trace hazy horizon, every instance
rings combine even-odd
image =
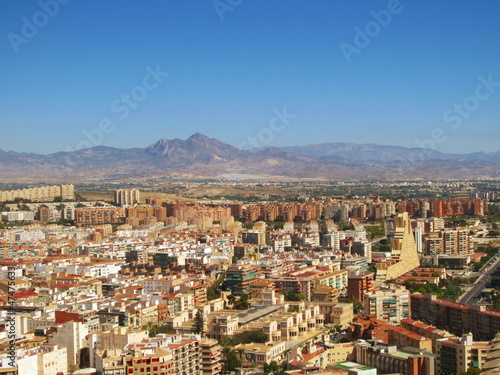
[[[187,138],[196,131],[237,147],[257,138],[257,145],[277,147],[339,142],[431,148],[446,153],[498,152],[500,102],[500,25],[497,21],[500,3],[491,0],[476,2],[388,0],[363,3],[293,0],[284,5],[263,0],[247,1],[214,0],[193,5],[185,2],[127,2],[113,0],[90,7],[88,2],[61,0],[41,0],[33,3],[7,0],[0,15],[0,30],[4,40],[0,45],[0,92],[2,97],[0,150],[48,154],[100,145],[121,148],[144,148],[160,139]]]

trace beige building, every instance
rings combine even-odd
[[[317,351],[312,354],[302,354],[300,348],[301,347],[293,347],[287,359],[293,362],[294,366],[304,369],[309,369],[318,368],[325,369],[328,365],[350,360],[355,360],[354,345],[353,343],[342,343],[338,344],[329,344],[324,350]]]
[[[130,355],[121,355],[121,350],[106,350],[97,352],[96,369],[98,374],[107,375],[143,374],[154,375],[168,375],[175,374],[172,352],[163,348],[155,347],[157,348],[135,348]]]
[[[31,188],[16,190],[4,191],[0,191],[0,202],[5,201],[13,201],[16,199],[23,199],[33,201],[53,201],[56,197],[60,197],[64,200],[74,200],[75,197],[74,192],[74,186],[70,184],[66,185],[60,185]]]
[[[87,342],[88,329],[84,323],[71,321],[57,327],[56,331],[51,334],[48,338],[48,343],[62,346],[67,348],[67,361],[69,372],[79,368],[80,364],[81,354],[82,349],[88,348],[88,340]]]
[[[410,314],[410,292],[404,286],[400,285],[391,284],[382,286],[379,290],[364,294],[364,315],[374,315],[378,319],[388,322],[398,324],[402,319],[409,318]]]
[[[281,359],[286,348],[285,342],[278,342],[273,344],[261,344],[257,343],[245,344],[240,344],[235,347],[236,350],[243,349],[245,358],[250,362],[254,362],[260,364],[268,363],[272,361]]]
[[[117,326],[110,323],[109,325],[104,327],[103,331],[91,334],[88,337],[90,352],[90,363],[91,367],[95,367],[95,356],[97,352],[102,352],[106,350],[115,349],[115,348],[120,350],[129,344],[135,342],[139,342],[148,337],[147,331],[138,329],[133,329],[126,327]]]
[[[32,374],[55,375],[59,373],[68,373],[67,348],[56,344],[43,344],[42,346],[27,350],[22,355],[22,357],[17,359],[18,370],[18,374]]]
[[[114,202],[119,205],[132,205],[140,202],[140,193],[138,189],[119,189],[114,191]]]
[[[201,363],[202,375],[212,375],[219,374],[222,369],[222,361],[221,352],[222,348],[219,344],[217,340],[211,339],[201,340],[199,345],[201,352]]]
[[[441,339],[436,341],[436,352],[437,356],[436,367],[437,373],[442,374],[458,374],[467,371],[468,367],[482,368],[490,351],[491,346],[491,342],[473,342],[473,335],[470,333],[462,336],[462,338],[451,338]]]
[[[419,256],[417,251],[410,219],[407,212],[403,212],[395,217],[394,222],[395,228],[394,237],[391,241],[391,245],[392,253],[390,262],[377,263],[377,270],[376,281],[385,281],[394,279],[419,266]]]
[[[330,319],[331,323],[335,325],[339,325],[343,328],[347,328],[351,323],[354,315],[353,310],[353,303],[337,303],[331,308]]]
[[[206,337],[213,338],[219,340],[223,337],[233,336],[238,327],[238,317],[234,315],[230,314],[223,314],[217,313],[211,315],[208,320],[207,324],[207,328]]]
[[[113,207],[113,208],[98,207],[96,208],[79,208],[75,209],[75,218],[76,224],[83,225],[98,225],[103,224],[114,223],[118,222],[117,215],[117,209]]]

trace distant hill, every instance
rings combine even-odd
[[[123,149],[101,146],[70,152],[60,152],[48,155],[0,151],[0,181],[36,179],[51,180],[83,180],[102,179],[122,181],[132,178],[157,178],[170,174],[192,178],[200,178],[236,175],[247,175],[290,178],[352,179],[427,178],[432,179],[451,178],[500,177],[500,152],[463,154],[448,154],[429,149],[409,148],[371,144],[333,143],[279,148],[273,147],[251,150],[242,150],[213,138],[197,133],[185,140],[177,139],[162,139],[146,148]]]

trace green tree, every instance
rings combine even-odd
[[[263,370],[265,374],[276,375],[280,375],[282,371],[282,368],[276,361],[272,360],[274,361],[264,363],[263,368]]]
[[[460,375],[480,375],[482,372],[483,371],[479,368],[474,367],[470,367],[466,370],[468,371],[462,371],[461,370]]]
[[[194,321],[195,326],[194,328],[194,332],[197,334],[203,334],[204,332],[204,320],[202,312],[199,310],[198,310],[195,316]]]
[[[222,272],[212,285],[210,285],[207,289],[207,300],[209,301],[214,300],[218,298],[220,298],[220,292],[218,289],[224,280],[225,278],[225,272]]]
[[[227,357],[227,365],[228,371],[234,371],[240,367],[241,367],[241,363],[236,354],[234,350],[230,350],[230,351]]]
[[[349,230],[350,228],[350,224],[342,221],[340,221],[336,223],[337,226],[339,230],[343,231],[345,230]]]
[[[234,305],[236,309],[241,310],[245,310],[249,308],[249,295],[245,293],[243,293],[240,297],[238,301]]]
[[[353,305],[353,312],[356,314],[363,310],[363,305],[359,300],[352,296],[347,296],[349,297],[340,297],[338,301],[342,303],[352,303]]]
[[[223,363],[223,369],[225,372],[229,371],[228,366],[228,360],[231,350],[229,346],[223,346],[222,351],[222,355],[224,360]]]
[[[492,303],[491,310],[495,311],[500,312],[500,293],[499,288],[496,288],[492,293],[491,295],[492,299]]]
[[[294,301],[296,302],[304,300],[306,298],[300,293],[291,292],[284,290],[280,292],[284,295],[285,301]]]
[[[238,348],[237,351],[239,358],[239,359],[242,364],[243,360],[243,355],[245,352],[246,351],[242,348]]]
[[[244,331],[233,336],[229,338],[223,338],[219,341],[221,346],[226,347],[232,347],[236,346],[240,344],[259,343],[266,343],[268,340],[268,335],[261,330],[254,330],[250,331]]]

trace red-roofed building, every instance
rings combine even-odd
[[[470,332],[479,340],[492,340],[497,333],[500,332],[500,313],[487,310],[485,306],[471,306],[463,305],[440,299],[433,295],[427,294],[416,293],[411,296],[412,313],[411,317],[428,323],[457,335],[461,335]]]

